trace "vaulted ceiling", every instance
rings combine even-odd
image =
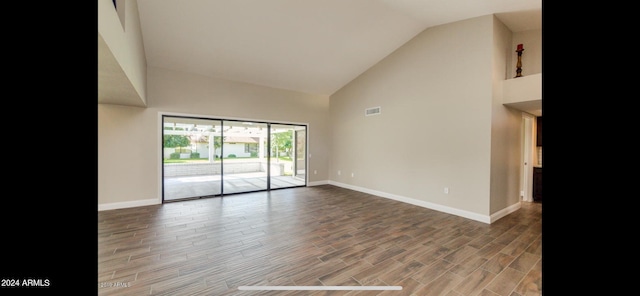
[[[371,67],[425,29],[434,26],[494,13],[513,33],[542,28],[542,0],[293,0],[137,0],[139,16],[147,67],[157,67],[313,94],[330,95]],[[104,63],[100,60],[101,76],[109,66]]]

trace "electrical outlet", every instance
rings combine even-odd
[[[339,169],[337,172],[338,175],[341,175],[341,171]]]
[[[449,193],[449,188],[447,187],[444,188],[444,193],[447,194]]]
[[[317,174],[317,170],[314,170],[314,175]]]
[[[354,177],[354,173],[352,171],[351,175],[352,179]]]

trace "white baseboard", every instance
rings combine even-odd
[[[162,204],[159,200],[154,198],[154,199],[137,200],[135,201],[121,202],[101,204],[98,205],[98,211],[100,211],[118,209],[136,207],[142,206],[155,205]]]
[[[99,204],[98,207],[98,211],[99,211],[128,208],[134,207],[154,205],[163,204],[159,199],[146,199],[144,200],[140,200],[124,202],[109,203]],[[329,181],[325,180],[320,181],[308,182],[306,186],[312,186],[327,185]]]
[[[329,181],[327,180],[320,180],[322,181],[317,181],[309,182],[308,181],[307,186],[316,186],[325,185],[329,184]]]
[[[374,195],[422,207],[458,216],[489,224],[492,222],[492,217],[454,208],[406,197],[384,192],[342,183],[329,180],[329,184]]]
[[[519,202],[500,211],[490,216],[483,215],[441,205],[402,196],[366,188],[342,183],[329,180],[308,182],[306,186],[317,186],[330,184],[336,186],[374,195],[414,205],[454,215],[489,224],[493,223],[503,217],[520,209],[521,205]],[[98,211],[128,208],[161,204],[160,200],[155,199],[149,199],[132,201],[101,204],[98,205]]]
[[[521,208],[521,204],[519,201],[518,203],[503,209],[491,215],[490,219],[491,217],[490,223],[492,223],[507,215],[516,211],[520,209]]]

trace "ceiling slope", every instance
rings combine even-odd
[[[265,86],[319,95],[331,95],[428,27],[485,15],[494,14],[513,32],[542,29],[542,0],[496,0],[488,1],[466,0],[313,0],[306,1],[292,0],[137,0],[138,11],[147,67],[156,67]],[[136,91],[102,39],[99,34],[98,39],[99,77],[98,81],[99,103],[145,106],[144,101]]]

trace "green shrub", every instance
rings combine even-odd
[[[236,155],[234,154],[230,154],[229,153],[228,158],[236,158]]]
[[[170,154],[170,159],[179,159],[180,157],[180,153],[176,152]]]
[[[196,152],[194,152],[190,154],[190,158],[193,159],[199,159],[200,157],[200,153]]]

